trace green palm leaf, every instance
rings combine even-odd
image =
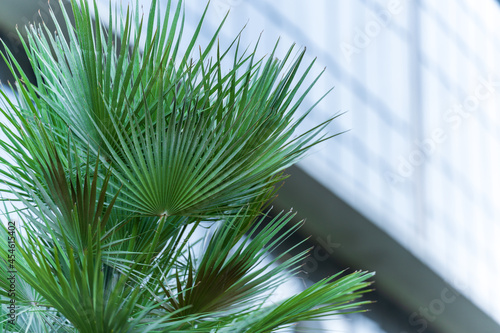
[[[110,7],[109,26],[102,25],[96,1],[71,0],[72,13],[63,10],[61,22],[52,14],[56,29],[54,34],[44,25],[29,27],[23,43],[37,80],[32,84],[8,48],[1,56],[17,79],[10,88],[18,93],[11,100],[3,90],[0,111],[5,119],[0,128],[7,140],[0,142],[0,162],[1,194],[17,205],[8,217],[16,218],[21,226],[16,239],[19,291],[15,297],[19,310],[15,331],[44,332],[270,332],[302,320],[315,320],[327,315],[351,311],[368,302],[358,299],[365,292],[372,274],[359,272],[328,278],[275,306],[265,303],[277,286],[287,280],[307,253],[273,257],[268,254],[301,226],[292,220],[294,213],[281,214],[267,223],[262,212],[275,197],[277,185],[287,177],[282,172],[300,159],[313,145],[330,138],[322,132],[334,118],[296,136],[295,131],[315,105],[298,115],[304,100],[321,75],[309,78],[315,63],[303,64],[305,51],[291,46],[280,61],[277,57],[278,42],[268,58],[255,59],[258,44],[243,51],[238,36],[224,49],[217,41],[224,19],[205,48],[195,52],[208,5],[192,35],[185,37],[183,3],[168,1],[163,15],[158,1],[153,0],[149,15],[140,18],[136,4],[120,14]],[[6,228],[0,230],[0,304],[9,303],[6,269],[9,257]]]

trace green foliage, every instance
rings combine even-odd
[[[276,185],[285,179],[282,171],[299,160],[310,147],[328,138],[320,135],[333,118],[294,138],[293,133],[312,108],[299,117],[296,112],[318,77],[308,87],[303,87],[314,63],[301,70],[304,53],[291,47],[282,60],[275,59],[277,46],[267,58],[256,59],[255,50],[241,52],[239,37],[227,49],[221,49],[216,40],[223,21],[205,49],[194,52],[206,12],[185,45],[183,4],[168,2],[163,16],[156,0],[147,18],[141,18],[133,7],[124,14],[110,14],[107,29],[101,23],[96,4],[81,0],[71,0],[72,13],[63,11],[64,21],[59,23],[54,15],[55,34],[43,26],[30,26],[23,42],[36,76],[36,83],[31,83],[8,49],[1,55],[17,78],[12,88],[18,92],[14,100],[1,91],[5,103],[0,109],[6,121],[0,127],[8,140],[1,142],[0,173],[4,183],[3,194],[19,206],[13,213],[23,223],[16,236],[16,250],[18,322],[12,330],[34,332],[271,332],[300,321],[351,311],[368,302],[359,300],[369,284],[370,273],[360,272],[325,279],[280,304],[267,304],[267,298],[307,254],[271,258],[268,253],[301,226],[292,222],[293,213],[282,213],[266,224],[262,212],[274,195]],[[2,228],[0,238],[0,293],[3,304],[8,301],[8,229]],[[206,232],[204,245],[197,244],[195,233]],[[226,62],[232,63],[230,70],[223,70]],[[207,222],[214,225],[210,230],[203,229]]]

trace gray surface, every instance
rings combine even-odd
[[[333,257],[351,268],[376,271],[375,287],[379,293],[390,299],[408,312],[408,321],[415,332],[426,332],[426,324],[437,332],[450,333],[496,333],[500,332],[500,326],[468,300],[458,293],[452,294],[453,289],[425,265],[375,225],[366,217],[356,211],[297,167],[286,170],[291,176],[280,191],[274,205],[280,209],[289,210],[291,206],[298,212],[298,219],[307,218],[306,223],[301,230],[303,237],[311,236],[310,240],[317,243],[320,238],[325,242],[330,236],[330,241],[341,245],[334,248]],[[436,315],[429,311],[430,316],[426,319],[418,313],[432,305]],[[410,316],[413,312],[418,314],[411,318],[415,321],[410,322]],[[329,270],[321,267],[322,273]]]

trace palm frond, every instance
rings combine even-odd
[[[8,48],[0,55],[17,80],[9,87],[18,94],[12,99],[1,89],[3,122],[0,128],[6,139],[0,143],[1,196],[17,203],[14,213],[21,226],[16,241],[19,290],[15,297],[20,311],[15,329],[36,332],[270,332],[302,320],[315,320],[327,315],[353,311],[368,302],[358,299],[367,289],[371,273],[357,272],[345,276],[335,275],[272,307],[265,302],[269,295],[294,272],[306,253],[271,258],[268,254],[302,225],[292,221],[294,213],[283,213],[267,222],[262,212],[275,196],[278,185],[287,177],[283,171],[303,157],[310,147],[332,137],[323,133],[334,117],[302,133],[294,134],[316,103],[301,113],[303,102],[322,74],[310,78],[316,61],[304,65],[305,52],[292,45],[279,61],[278,41],[269,56],[257,60],[258,41],[253,47],[242,48],[239,35],[226,47],[219,45],[218,36],[224,24],[224,18],[204,49],[196,49],[208,8],[208,4],[191,36],[184,34],[185,17],[182,1],[167,1],[162,15],[159,1],[153,0],[150,12],[141,17],[133,5],[121,11],[111,9],[107,27],[102,22],[96,1],[71,0],[71,12],[63,8],[61,21],[52,12],[55,34],[44,25],[30,26],[22,42],[35,73],[36,83],[31,82]],[[0,230],[0,303],[7,303],[6,271],[9,255],[5,227]],[[197,251],[201,239],[207,239],[203,252]]]

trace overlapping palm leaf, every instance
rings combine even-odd
[[[314,105],[298,116],[297,112],[319,77],[307,80],[315,62],[302,67],[304,52],[291,47],[281,60],[276,59],[278,45],[266,59],[256,59],[256,49],[241,51],[239,36],[226,48],[220,48],[217,37],[224,19],[205,48],[196,49],[207,8],[193,34],[185,44],[183,3],[168,1],[164,10],[153,0],[148,15],[140,17],[138,3],[124,10],[110,8],[109,25],[103,26],[96,2],[71,0],[72,12],[62,9],[62,22],[53,15],[55,34],[43,26],[30,26],[23,42],[37,80],[32,84],[8,49],[1,55],[17,79],[10,88],[18,93],[14,99],[1,92],[4,102],[0,110],[6,121],[0,127],[7,140],[0,142],[2,193],[16,204],[11,213],[22,226],[17,235],[18,304],[21,311],[15,329],[40,332],[269,332],[301,320],[310,320],[365,304],[357,299],[366,289],[371,274],[358,272],[342,277],[331,277],[280,304],[271,306],[264,301],[293,272],[306,253],[270,258],[268,253],[301,226],[292,220],[293,214],[281,214],[265,226],[261,212],[276,193],[276,185],[286,178],[281,171],[298,161],[311,146],[328,138],[321,133],[333,118],[297,136],[293,134]],[[208,223],[218,224],[200,253],[196,234]],[[1,229],[0,248],[2,272],[7,262],[6,228]],[[0,274],[1,302],[6,303],[8,297],[5,272]]]

